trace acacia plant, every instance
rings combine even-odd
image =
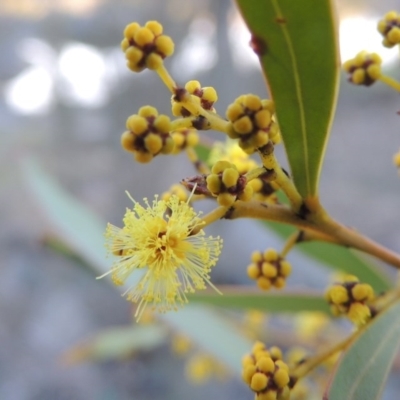
[[[187,341],[197,342],[209,355],[194,360],[188,367],[189,375],[197,379],[228,369],[240,373],[257,400],[276,400],[321,398],[334,400],[353,399],[379,399],[400,343],[400,291],[383,273],[348,250],[355,249],[370,255],[396,269],[400,268],[400,256],[333,218],[320,202],[318,183],[336,105],[341,64],[339,59],[337,29],[332,0],[237,0],[238,7],[252,35],[250,45],[258,57],[268,85],[269,99],[262,99],[255,94],[244,94],[235,99],[221,116],[216,110],[217,88],[201,86],[199,81],[179,82],[170,75],[163,61],[174,53],[174,44],[159,22],[149,21],[142,26],[137,21],[126,26],[121,44],[129,69],[136,74],[148,68],[157,74],[166,87],[165,100],[171,101],[173,118],[160,114],[153,106],[145,105],[127,119],[126,129],[121,138],[122,148],[133,154],[135,162],[150,163],[154,157],[187,154],[194,167],[194,172],[183,176],[181,182],[153,200],[132,200],[134,206],[125,212],[122,229],[109,224],[106,230],[106,249],[115,257],[109,273],[115,285],[127,285],[124,295],[136,305],[135,317],[139,322],[168,323],[183,336],[173,339],[178,353],[187,347]],[[284,247],[279,250],[268,248],[250,255],[246,273],[256,284],[255,288],[214,286],[210,276],[223,248],[223,238],[206,236],[207,226],[219,220],[234,220],[240,218],[249,218],[278,223],[272,226],[278,233],[287,235]],[[307,249],[322,261],[343,272],[322,296],[311,293],[293,293],[283,289],[293,267],[286,259],[292,248],[304,242],[314,242],[314,247]],[[342,66],[352,84],[369,86],[380,80],[400,92],[400,83],[382,73],[380,55],[361,52]],[[264,312],[298,311],[300,316],[295,333],[306,349],[291,349],[280,335],[269,335]],[[398,47],[400,42],[400,15],[391,10],[378,22],[378,30],[383,37],[383,47]],[[250,310],[236,325],[236,329],[205,304]],[[335,317],[344,316],[354,324],[354,330],[343,337],[343,327],[331,323],[326,316],[330,311]],[[290,167],[290,172],[283,169],[273,150],[279,145],[284,145]],[[215,208],[205,216],[193,209],[203,199],[215,200]],[[222,140],[208,147],[202,139],[205,131],[219,131]],[[284,351],[272,343],[264,344],[261,339],[273,336]],[[321,393],[317,396],[321,376],[325,376]],[[400,153],[394,156],[395,165],[400,166]],[[295,227],[290,233],[279,225]],[[200,328],[207,324],[207,334]],[[328,366],[336,365],[333,373]]]

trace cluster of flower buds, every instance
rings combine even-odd
[[[275,111],[274,105],[271,100],[261,100],[258,96],[251,94],[239,96],[233,103],[229,105],[226,114],[227,118],[230,122],[227,133],[232,139],[239,139],[239,145],[246,153],[250,154],[254,153],[257,149],[266,145],[270,140],[275,144],[280,143],[280,135],[278,127],[273,119],[273,115]]]
[[[247,201],[251,199],[253,192],[252,188],[248,185],[245,177],[239,173],[235,165],[226,161],[218,161],[212,168],[211,173],[206,177],[207,188],[213,196],[217,198],[218,203],[222,206],[229,207],[238,199],[243,201]]]
[[[400,43],[400,14],[394,11],[390,11],[385,15],[383,19],[378,22],[378,30],[384,38],[382,43],[386,47],[392,47]]]
[[[164,58],[172,55],[174,51],[174,43],[170,37],[162,34],[163,28],[161,24],[156,21],[148,21],[143,28],[136,21],[127,25],[124,31],[124,37],[121,43],[121,47],[125,54],[128,68],[135,72],[140,72],[146,68],[153,70],[158,69],[163,63]]]
[[[273,286],[277,288],[282,288],[285,286],[287,277],[291,274],[291,264],[280,256],[275,249],[268,249],[263,253],[257,251],[252,254],[251,259],[252,263],[247,268],[247,273],[250,278],[257,281],[258,287],[263,290],[268,290]]]
[[[218,96],[216,90],[212,87],[203,87],[202,89],[200,82],[196,80],[193,80],[186,83],[185,88],[190,95],[191,101],[206,110],[213,112],[215,112],[214,103],[218,100]],[[177,116],[187,117],[192,115],[190,111],[186,109],[183,105],[176,100],[175,96],[172,96],[171,100],[172,104],[172,115]]]
[[[344,281],[340,283],[336,283],[327,290],[325,296],[331,307],[332,313],[337,316],[342,315],[346,315],[352,322],[358,326],[364,325],[374,314],[374,310],[369,304],[374,298],[374,292],[372,287],[368,284],[360,283],[357,277],[353,276],[347,276]]]
[[[209,164],[212,165],[221,160],[228,161],[236,166],[240,174],[245,174],[259,165],[246,153],[239,146],[236,141],[228,138],[227,142],[215,142],[212,147],[210,153],[208,161]],[[250,181],[250,183],[254,181]]]
[[[346,61],[343,65],[344,70],[349,73],[349,81],[354,84],[359,85],[371,86],[381,75],[381,65],[382,61],[380,57],[377,53],[368,53],[364,51],[361,51],[352,59]]]
[[[273,181],[276,175],[275,171],[271,170],[273,171],[268,171],[264,174],[250,181],[249,183],[252,187],[254,192],[253,197],[256,200],[261,201],[267,203],[276,204],[278,201],[277,197],[275,193],[280,187],[275,183]]]
[[[175,146],[174,141],[169,133],[171,128],[170,118],[165,115],[159,115],[157,110],[153,107],[149,106],[139,108],[138,115],[133,115],[128,118],[126,124],[127,130],[122,134],[121,139],[122,146],[125,150],[133,153],[136,160],[142,163],[150,162],[157,154],[168,154],[172,152]]]
[[[186,148],[195,147],[199,142],[199,138],[198,131],[193,128],[178,128],[178,129],[171,131],[171,135],[174,142],[175,146],[172,152],[173,154],[177,154],[186,149]]]
[[[255,394],[255,400],[288,400],[290,397],[290,383],[289,368],[286,363],[282,360],[282,351],[277,347],[273,347],[269,349],[261,342],[256,342],[253,347],[251,354],[246,355],[242,360],[242,364],[243,368],[242,377],[245,382]]]

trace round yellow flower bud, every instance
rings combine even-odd
[[[145,146],[148,151],[154,155],[158,154],[160,151],[163,145],[162,139],[159,135],[152,133],[150,133],[145,137],[144,142]]]
[[[220,192],[221,188],[221,182],[219,177],[215,174],[211,174],[207,176],[206,181],[207,185],[207,189],[213,194],[217,194]]]
[[[124,53],[127,49],[128,49],[130,45],[128,39],[125,38],[121,41],[120,46],[121,48]]]
[[[374,292],[372,287],[368,284],[362,283],[358,283],[353,287],[351,291],[353,298],[357,301],[368,301],[372,300],[374,296]]]
[[[233,123],[233,127],[237,133],[238,132],[240,134],[246,134],[251,132],[253,128],[253,125],[251,120],[248,116],[244,116],[240,118]]]
[[[221,206],[225,207],[229,207],[235,202],[236,198],[237,197],[229,193],[222,193],[218,195],[217,200],[218,204]]]
[[[256,362],[263,357],[270,357],[270,355],[268,351],[269,350],[264,349],[263,350],[259,350],[255,352],[254,351],[254,355]]]
[[[374,53],[370,53],[368,56],[371,61],[376,64],[379,64],[379,66],[382,62],[382,58],[378,55],[380,54]]]
[[[163,64],[163,60],[161,56],[160,55],[155,53],[150,53],[146,58],[146,66],[151,70],[156,70]]]
[[[271,281],[267,278],[263,276],[262,276],[257,279],[257,285],[260,289],[265,290],[266,290],[270,289],[271,285]]]
[[[168,133],[170,130],[171,125],[170,120],[170,118],[166,115],[159,115],[154,122],[154,127],[156,128],[158,132],[163,133]]]
[[[155,44],[158,51],[165,57],[171,56],[174,52],[174,43],[170,37],[165,35],[164,35],[157,37],[155,40]]]
[[[252,198],[254,192],[252,187],[250,185],[246,185],[242,192],[238,195],[238,199],[242,201],[250,201]]]
[[[270,111],[266,110],[267,109],[262,109],[255,114],[255,120],[257,125],[260,129],[264,129],[266,128],[270,125],[271,121],[271,115]]]
[[[248,354],[246,354],[242,359],[242,365],[244,368],[245,370],[245,367],[251,365],[251,366],[255,366],[255,363],[252,355]],[[255,369],[254,370],[255,372]]]
[[[143,51],[136,47],[130,46],[125,52],[125,56],[127,60],[133,64],[138,64],[142,59],[144,54]]]
[[[266,388],[267,384],[268,384],[268,380],[267,376],[262,373],[258,372],[257,372],[252,376],[250,386],[253,391],[257,392],[261,391]]]
[[[138,115],[132,115],[127,119],[126,124],[127,129],[133,132],[137,135],[140,135],[148,131],[148,121],[144,118]]]
[[[261,261],[263,258],[262,253],[258,251],[254,251],[251,255],[251,260],[253,263],[257,263]]]
[[[139,65],[130,61],[128,61],[127,64],[127,66],[131,71],[136,72],[140,72],[144,70],[146,68],[145,65]]]
[[[367,53],[366,51],[362,51],[358,53],[353,60],[354,65],[357,67],[362,67],[364,63],[366,60]]]
[[[380,20],[378,23],[377,28],[380,33],[383,34],[385,33],[387,26],[387,21],[383,20]]]
[[[256,341],[253,346],[251,352],[254,354],[260,351],[262,351],[266,350],[266,347],[264,343],[260,341]]]
[[[188,81],[185,85],[185,89],[190,93],[193,94],[196,90],[200,90],[201,89],[201,85],[199,81],[195,80],[190,80],[192,81]]]
[[[271,248],[268,248],[268,249],[264,251],[263,256],[265,260],[270,262],[277,261],[279,257],[278,253],[275,249]]]
[[[153,21],[150,21],[146,22],[145,27],[149,29],[155,36],[158,36],[162,34],[163,30],[163,26],[157,21],[151,20]]]
[[[245,383],[249,385],[251,384],[252,378],[256,371],[256,367],[253,365],[249,365],[245,366],[243,371],[242,374],[242,378]]]
[[[220,160],[222,161],[218,161],[213,165],[212,169],[212,173],[217,174],[222,173],[225,169],[233,167],[232,166],[232,164],[228,161]]]
[[[281,360],[283,356],[280,348],[276,346],[272,346],[269,350],[271,357],[274,361]]]
[[[228,188],[235,186],[236,186],[237,182],[239,178],[239,173],[236,169],[232,168],[227,168],[223,171],[222,176],[222,181],[224,185]]]
[[[239,138],[240,135],[237,133],[233,127],[233,125],[230,121],[227,125],[226,133],[230,139],[235,139]]]
[[[173,139],[175,144],[175,148],[179,148],[178,149],[184,145],[185,141],[185,137],[183,133],[178,131],[173,131],[171,134],[171,135]]]
[[[153,156],[151,153],[143,152],[135,152],[134,155],[135,160],[138,162],[142,163],[146,163],[150,162],[153,158]]]
[[[276,267],[272,264],[268,262],[263,262],[262,265],[262,272],[265,277],[269,278],[273,278],[278,275],[277,274],[278,272]]]
[[[358,283],[359,281],[358,277],[357,276],[348,274],[349,275],[345,275],[345,278],[344,276],[343,281],[347,283],[351,282]]]
[[[374,80],[378,80],[381,75],[381,69],[380,65],[374,64],[373,64],[369,66],[366,71],[370,78]]]
[[[151,30],[149,28],[145,27],[139,27],[141,28],[137,29],[134,35],[134,40],[137,45],[141,47],[143,47],[148,44],[154,41],[155,36]]]
[[[279,388],[282,388],[288,384],[290,380],[288,373],[288,372],[283,369],[278,369],[274,374],[274,378],[273,376],[274,381]]]
[[[347,317],[355,324],[359,326],[363,325],[369,320],[371,316],[371,312],[369,307],[364,304],[360,303],[352,303],[347,314]]]
[[[151,106],[147,105],[140,108],[138,112],[139,115],[145,118],[150,117],[156,117],[158,116],[158,112],[157,109]]]
[[[269,136],[268,133],[263,131],[259,130],[254,138],[254,147],[259,148],[267,144],[269,140]]]
[[[280,274],[284,276],[285,277],[289,276],[291,273],[292,269],[291,265],[288,261],[282,260],[280,263]]]
[[[259,277],[260,273],[258,266],[254,264],[250,264],[247,268],[247,274],[249,277],[250,278],[255,280],[256,279]]]
[[[132,132],[128,131],[125,131],[121,136],[121,145],[123,149],[129,152],[131,152],[135,151],[135,145],[134,147],[135,141],[135,136]]]
[[[260,109],[262,107],[260,98],[257,96],[252,94],[248,94],[247,96],[246,94],[243,100],[243,106],[249,109],[249,110],[256,111]]]
[[[353,68],[354,64],[353,59],[352,59],[345,61],[342,66],[343,68],[346,72],[351,72],[349,71]]]
[[[338,285],[334,285],[330,290],[329,293],[331,301],[335,304],[339,305],[347,302],[349,299],[347,290],[342,286]]]
[[[384,19],[387,21],[389,21],[396,20],[397,16],[397,12],[393,10],[392,10],[388,12],[384,15]]]
[[[273,101],[269,99],[263,99],[262,101],[261,99],[262,108],[265,109],[269,110],[271,114],[274,114],[275,112],[275,106]]]
[[[387,37],[387,39],[394,45],[400,43],[400,28],[398,27],[394,27],[388,32]]]
[[[257,178],[252,180],[246,185],[248,186],[250,185],[253,189],[253,191],[257,193],[258,192],[262,189],[263,185],[263,181],[259,178]]]
[[[125,28],[123,34],[124,36],[128,41],[133,39],[136,32],[140,29],[140,25],[136,22],[135,22],[128,24]]]
[[[273,283],[276,288],[280,289],[285,287],[286,285],[286,280],[282,277],[277,277],[274,281]]]
[[[262,356],[257,362],[256,365],[257,369],[261,372],[268,373],[272,373],[275,369],[275,365],[273,361],[270,357],[266,357]]]
[[[237,120],[243,113],[243,108],[239,105],[241,104],[233,103],[229,105],[226,112],[226,116],[228,120],[232,121],[232,122]]]
[[[203,90],[203,94],[202,98],[207,101],[215,103],[218,99],[218,96],[216,91],[215,88],[211,87],[204,87]]]

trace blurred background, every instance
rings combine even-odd
[[[85,363],[71,367],[62,362],[62,355],[75,344],[106,328],[128,324],[132,321],[131,307],[105,279],[96,282],[94,273],[75,259],[63,256],[44,244],[53,231],[44,211],[29,189],[20,165],[32,157],[72,195],[105,221],[119,225],[125,209],[131,203],[123,191],[128,190],[136,200],[167,190],[170,185],[194,173],[193,168],[184,157],[158,157],[149,165],[139,165],[120,148],[120,135],[124,129],[126,118],[144,104],[153,104],[160,112],[170,114],[169,94],[156,75],[147,71],[135,75],[127,69],[119,45],[125,25],[133,21],[159,20],[176,44],[175,54],[165,65],[180,84],[196,78],[205,86],[214,86],[220,95],[216,107],[221,115],[238,95],[252,92],[266,98],[267,94],[256,58],[248,48],[249,36],[231,0],[157,0],[0,0],[0,47],[2,56],[0,66],[0,272],[0,400],[94,400],[201,399],[251,399],[252,395],[241,382],[234,379],[197,386],[185,381],[183,364],[164,344],[155,351],[117,362]],[[324,205],[335,217],[392,249],[400,250],[399,209],[400,181],[391,158],[400,147],[399,95],[379,82],[369,88],[350,86],[342,75],[339,102],[321,180],[321,196]],[[380,16],[399,5],[397,0],[338,2],[342,60],[352,57],[361,50],[377,51],[383,56],[386,73],[400,79],[398,51],[384,49],[375,26]],[[223,221],[210,227],[208,233],[223,236],[225,243],[223,254],[213,276],[214,283],[249,283],[245,270],[251,251],[280,245],[280,241],[252,221]],[[295,252],[288,256],[295,268],[290,285],[323,289],[329,274]],[[283,149],[278,149],[279,159],[287,166]]]

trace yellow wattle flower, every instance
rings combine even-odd
[[[107,240],[106,247],[110,253],[118,256],[111,269],[106,275],[110,273],[113,281],[116,285],[123,285],[128,277],[137,270],[143,270],[143,275],[138,284],[129,288],[124,294],[128,300],[139,304],[135,316],[139,320],[148,303],[155,310],[162,312],[174,309],[187,302],[186,294],[191,293],[198,289],[206,289],[206,283],[216,289],[211,283],[209,274],[212,267],[216,264],[222,248],[222,238],[206,237],[202,229],[192,235],[194,228],[198,229],[203,223],[195,210],[173,194],[168,200],[159,200],[157,195],[151,204],[144,198],[146,208],[131,198],[134,204],[133,209],[127,209],[123,219],[124,225],[122,229],[108,223],[105,235]]]

